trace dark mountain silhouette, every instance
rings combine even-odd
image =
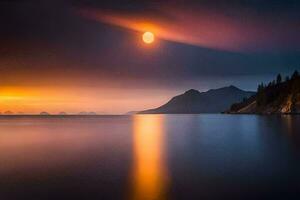
[[[44,111],[39,114],[41,115],[51,115],[47,112]]]
[[[89,112],[83,111],[77,114],[80,115],[97,115],[97,113],[95,112]]]
[[[6,111],[5,110],[4,115],[13,115],[15,114],[11,111]]]
[[[97,113],[95,112],[88,112],[87,115],[97,115]]]
[[[66,112],[62,111],[63,112],[59,112],[58,115],[68,115]]]
[[[261,84],[258,87],[257,94],[239,103],[233,104],[228,112],[229,113],[248,113],[267,114],[271,114],[278,113],[276,114],[286,113],[290,114],[295,113],[300,113],[300,75],[296,70],[291,77],[286,77],[284,82],[282,82],[282,78],[280,74],[278,75],[276,80],[272,81],[267,85]]]
[[[84,111],[82,111],[77,114],[79,115],[87,115],[88,112]]]
[[[170,101],[163,105],[157,108],[143,111],[142,111],[137,114],[178,114],[209,113],[219,113],[224,111],[228,109],[232,104],[236,102],[240,102],[244,98],[248,98],[256,93],[252,92],[244,91],[234,86],[228,86],[230,87],[225,87],[217,89],[212,89],[205,92],[199,92],[198,90],[192,89],[187,91],[183,94],[173,97]]]
[[[126,112],[125,115],[134,115],[140,112],[138,111],[128,111],[130,112]]]

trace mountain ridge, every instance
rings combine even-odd
[[[225,113],[240,114],[300,114],[300,75],[296,70],[291,77],[291,78],[287,77],[283,82],[280,74],[278,74],[277,79],[272,81],[267,85],[259,84],[257,94],[241,102],[233,104],[229,110]]]
[[[165,104],[156,108],[141,111],[136,114],[186,114],[209,113],[219,113],[224,111],[228,109],[232,104],[240,101],[244,98],[250,97],[256,93],[249,91],[244,91],[232,85],[229,86],[215,89],[211,89],[205,92],[201,92],[195,89],[190,89],[179,95],[173,97]]]

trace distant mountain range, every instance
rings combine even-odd
[[[291,77],[286,77],[283,82],[280,73],[277,77],[277,80],[271,81],[269,84],[265,85],[263,83],[258,86],[258,90],[257,94],[239,103],[233,104],[230,109],[227,113],[239,113],[262,114],[287,114],[300,113],[300,76],[296,70]]]
[[[163,105],[157,108],[138,112],[138,114],[179,114],[214,113],[219,113],[229,109],[232,104],[242,101],[242,100],[251,96],[256,92],[244,91],[234,86],[222,87],[224,88],[214,89],[209,90],[206,92],[200,92],[194,89],[191,89],[180,95],[173,97],[170,101]]]
[[[62,111],[57,114],[59,115],[68,115],[66,112]]]
[[[13,115],[15,114],[11,111],[6,111],[2,114],[7,115]]]

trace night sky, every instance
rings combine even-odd
[[[73,113],[84,111],[95,111],[99,113],[121,113],[131,110],[140,110],[158,106],[171,97],[188,89],[193,88],[203,91],[232,84],[246,90],[255,90],[259,82],[269,81],[279,73],[286,75],[291,73],[296,69],[300,70],[300,1],[284,0],[212,1],[167,1],[98,1],[94,0],[60,1],[50,0],[46,1],[2,0],[0,4],[0,111],[11,110],[15,112],[35,113],[46,111],[54,113],[62,111]],[[142,34],[146,31],[154,32],[156,39],[153,44],[147,45],[142,42]]]

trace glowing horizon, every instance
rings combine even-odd
[[[152,3],[135,1],[127,7],[113,1],[103,4],[92,0],[73,3],[50,1],[36,4],[30,1],[7,3],[1,3],[0,9],[3,16],[0,20],[3,27],[0,31],[0,112],[10,111],[17,113],[37,114],[44,111],[53,114],[64,112],[71,113],[90,112],[118,114],[157,107],[165,103],[172,97],[190,89],[197,89],[201,91],[233,85],[245,90],[256,90],[258,82],[267,82],[279,73],[288,74],[299,68],[300,46],[298,18],[300,5],[283,2],[275,5],[261,2],[240,4],[235,2],[229,4],[225,1],[189,1],[176,2],[168,1]],[[144,42],[142,37],[145,32],[151,32],[155,41],[148,44]]]
[[[42,112],[47,112],[50,114],[58,114],[61,112],[65,112],[68,114],[77,114],[81,112],[95,112],[98,114],[123,114],[130,111],[147,109],[163,103],[169,98],[163,95],[164,91],[148,90],[155,92],[156,95],[142,95],[140,90],[136,90],[132,89],[128,97],[128,92],[121,89],[103,88],[96,89],[92,87],[62,87],[46,87],[0,87],[0,113],[4,114],[4,112],[9,111],[13,112],[15,114],[38,114]],[[99,93],[95,93],[97,90]]]

